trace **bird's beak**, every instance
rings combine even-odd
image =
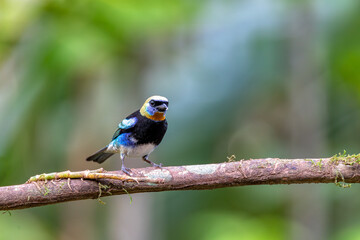
[[[160,112],[165,112],[168,108],[166,104],[164,102],[164,104],[157,106],[156,109]]]

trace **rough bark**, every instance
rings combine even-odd
[[[138,182],[107,179],[90,180],[76,179],[69,181],[65,179],[49,181],[40,181],[19,185],[0,187],[0,210],[13,210],[84,199],[95,199],[101,197],[131,193],[182,190],[200,190],[239,186],[250,185],[275,184],[331,183],[336,183],[341,186],[348,187],[342,182],[351,183],[360,183],[360,175],[359,154],[347,157],[316,159],[279,159],[273,158],[237,161],[214,164],[182,166],[174,167],[132,169],[133,175],[143,180]],[[108,173],[123,175],[122,171],[113,171]]]

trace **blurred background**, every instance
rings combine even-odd
[[[109,142],[119,122],[130,113],[139,108],[147,97],[156,94],[167,96],[171,104],[167,115],[169,128],[163,142],[151,156],[150,160],[167,165],[179,165],[227,162],[227,157],[235,154],[237,159],[277,157],[286,158],[328,157],[346,149],[348,153],[359,153],[360,111],[360,2],[355,0],[343,1],[314,0],[296,1],[269,0],[205,1],[175,0],[171,1],[151,0],[124,1],[108,0],[74,1],[56,0],[0,0],[0,186],[24,183],[32,175],[52,171],[95,169],[101,167],[95,163],[86,162],[85,158]],[[310,184],[282,186],[252,186],[204,191],[188,191],[134,194],[132,203],[127,195],[104,198],[105,206],[94,200],[73,202],[5,213],[0,213],[0,239],[64,240],[129,239],[136,240],[197,239],[201,240],[266,239],[360,239],[360,203],[358,199],[360,187],[354,183],[350,189],[342,189],[332,184]],[[101,166],[110,170],[120,169],[120,160],[114,156]],[[127,160],[128,167],[147,167],[143,160]]]

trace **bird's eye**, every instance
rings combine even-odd
[[[156,101],[152,100],[151,99],[150,104],[153,108],[155,106],[155,102]]]

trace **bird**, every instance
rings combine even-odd
[[[168,109],[169,103],[168,99],[165,97],[156,95],[148,98],[144,103],[141,108],[132,113],[120,122],[117,129],[113,135],[110,143],[92,155],[86,158],[87,161],[93,161],[98,163],[102,163],[111,156],[116,153],[120,153],[120,157],[122,165],[121,170],[126,174],[130,176],[132,171],[126,167],[124,162],[126,157],[142,157],[143,160],[154,167],[162,168],[162,164],[157,164],[149,160],[149,155],[161,142],[167,130],[168,124],[166,118],[166,113]]]

